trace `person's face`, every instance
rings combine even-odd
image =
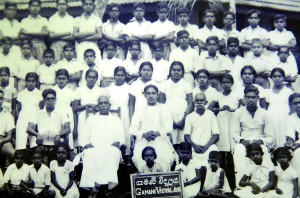
[[[282,166],[284,166],[288,165],[290,160],[289,159],[287,155],[280,154],[282,155],[279,155],[277,159],[278,163]]]
[[[45,102],[45,106],[48,108],[54,108],[55,107],[56,99],[55,95],[51,94],[49,94],[45,97],[45,101],[43,102]]]
[[[164,50],[161,48],[156,48],[158,49],[154,49],[153,52],[154,58],[159,60],[160,59],[164,56],[163,55]]]
[[[107,54],[107,58],[110,59],[114,57],[116,52],[116,49],[112,46],[107,46],[107,48],[105,50]]]
[[[30,45],[26,44],[22,46],[21,50],[24,57],[27,57],[31,55],[31,49]]]
[[[216,19],[215,15],[213,14],[215,13],[208,12],[204,17],[203,22],[207,25],[211,26],[215,23]]]
[[[165,21],[167,18],[168,14],[168,10],[165,8],[163,8],[158,11],[157,12],[158,17],[160,21]]]
[[[35,88],[37,83],[34,77],[29,77],[26,82],[26,86],[29,91],[31,91]]]
[[[56,157],[57,155],[57,160],[61,162],[66,160],[67,158],[67,152],[65,148],[63,147],[59,147],[57,150]]]
[[[140,74],[142,78],[147,80],[150,79],[151,79],[152,73],[153,72],[150,66],[146,65],[141,69]]]
[[[132,45],[129,50],[131,55],[131,57],[135,59],[138,58],[139,55],[141,50],[140,51],[140,47],[137,45]]]
[[[216,53],[216,52],[218,49],[218,43],[216,41],[212,40],[210,40],[206,45],[206,47],[209,53]]]
[[[279,52],[278,51],[278,55],[279,57],[281,62],[286,62],[289,55],[289,51],[288,48],[281,48]]]
[[[182,13],[184,14],[179,14],[177,17],[180,24],[182,25],[186,25],[188,23],[189,19],[189,18],[188,14]]]
[[[225,78],[221,81],[221,86],[225,92],[226,91],[231,90],[232,84],[232,83],[229,79]]]
[[[259,18],[257,13],[253,13],[248,19],[248,22],[250,26],[256,28],[260,21],[260,18]]]
[[[116,84],[121,85],[125,82],[125,75],[123,71],[118,71],[115,75],[115,80]]]
[[[145,96],[148,104],[151,105],[156,104],[158,98],[158,94],[154,88],[151,87],[147,89],[145,93]]]
[[[180,159],[184,162],[188,162],[191,158],[192,156],[192,152],[187,150],[181,150],[179,151],[179,155]]]
[[[174,65],[171,70],[171,77],[172,79],[177,81],[181,79],[183,75],[183,71],[181,67],[178,65]]]
[[[35,153],[32,158],[33,163],[35,167],[40,167],[42,163],[42,158],[41,154],[37,153]]]
[[[133,16],[138,20],[140,20],[144,17],[145,13],[144,9],[140,8],[136,8],[133,13]]]
[[[54,58],[52,54],[48,53],[50,54],[46,54],[43,56],[43,60],[46,65],[49,66],[53,63]]]
[[[57,9],[59,13],[65,13],[67,9],[68,5],[67,7],[67,3],[66,0],[59,0],[57,3]]]
[[[188,34],[185,34],[181,35],[178,39],[180,46],[187,47],[189,44],[189,35]]]
[[[31,5],[30,7],[29,5],[29,10],[30,14],[34,15],[38,15],[40,13],[41,7],[39,3],[35,2],[34,1]]]
[[[83,4],[82,6],[83,8],[84,13],[89,14],[91,14],[93,11],[95,6],[92,0],[86,0]]]
[[[249,157],[250,155],[250,159],[257,165],[261,165],[262,161],[262,153],[259,151],[254,151],[256,150],[252,151],[251,150]]]
[[[253,83],[254,79],[254,76],[250,69],[246,69],[243,73],[242,75],[242,79],[244,83],[249,84]]]
[[[213,172],[215,172],[219,167],[219,161],[215,159],[209,159],[208,162]]]
[[[147,165],[153,165],[154,164],[155,156],[152,150],[146,150],[146,152],[144,154],[144,160],[146,161]]]
[[[57,75],[56,82],[59,88],[63,88],[67,85],[68,81],[68,78],[64,75],[59,75],[58,77]]]
[[[251,48],[254,55],[256,56],[260,56],[263,52],[263,47],[260,43],[256,42],[252,44],[252,48]]]
[[[91,72],[86,76],[87,86],[90,87],[94,87],[95,83],[96,85],[97,80],[97,76],[95,72]]]
[[[3,51],[8,52],[9,52],[10,48],[12,47],[12,43],[10,41],[6,41],[2,43],[1,44]]]
[[[205,111],[205,106],[207,103],[206,97],[202,94],[196,94],[194,101],[194,104],[196,109],[195,109],[197,113],[201,114],[202,113]]]
[[[22,155],[16,155],[14,159],[14,161],[18,169],[21,168],[24,162]]]
[[[234,56],[238,54],[239,50],[239,46],[238,43],[232,42],[227,46],[228,50],[228,51],[230,55],[234,55]]]
[[[120,15],[120,11],[119,11],[118,7],[114,7],[110,9],[112,10],[109,11],[109,14],[111,19],[118,19],[119,15]]]
[[[223,20],[223,23],[225,27],[232,27],[232,26],[235,22],[235,21],[234,17],[230,14],[227,14]]]
[[[74,58],[75,56],[75,50],[72,48],[67,47],[64,51],[64,57],[68,60],[70,60]]]
[[[4,101],[4,94],[2,93],[0,93],[0,108],[1,108]]]
[[[4,11],[6,18],[10,19],[14,19],[15,15],[16,15],[17,9],[15,6],[9,6],[5,9],[4,10]]]
[[[282,84],[284,80],[284,79],[283,75],[279,72],[277,71],[276,73],[275,71],[272,77],[272,79],[275,85],[282,85]]]
[[[94,64],[95,60],[95,56],[94,53],[87,52],[89,53],[85,53],[84,58],[85,61],[88,65],[93,64]]]
[[[5,72],[1,72],[0,74],[0,78],[1,84],[4,84],[8,82],[9,80],[9,75]]]
[[[206,74],[202,73],[201,73],[197,76],[197,80],[200,86],[206,86],[208,83],[208,78]]]
[[[257,102],[259,99],[258,95],[254,92],[247,92],[249,93],[245,94],[244,99],[245,97],[247,107],[255,107],[257,106]]]
[[[282,31],[286,26],[286,21],[283,19],[279,19],[274,21],[274,26],[278,31]]]
[[[111,105],[109,100],[108,97],[104,96],[103,96],[101,97],[100,97],[98,101],[98,105],[99,113],[103,115],[107,115],[109,113],[110,107]]]
[[[300,115],[300,97],[297,97],[293,99],[292,104],[292,109],[296,111],[298,115],[299,113]]]

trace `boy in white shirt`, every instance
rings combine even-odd
[[[21,22],[20,38],[23,39],[28,39],[32,41],[34,57],[42,63],[43,61],[43,52],[46,48],[46,46],[44,40],[45,37],[48,36],[48,22],[47,18],[40,16],[41,6],[41,1],[39,0],[30,0],[29,3],[29,11],[30,13],[28,17],[23,19]]]
[[[229,11],[229,12],[224,13],[223,18],[223,22],[224,26],[221,30],[223,34],[223,38],[225,39],[225,43],[226,43],[229,37],[239,38],[238,37],[240,32],[239,31],[235,29],[234,25],[236,22],[236,14],[232,12]],[[221,53],[228,54],[228,52],[227,48],[222,48],[221,51]]]
[[[36,72],[39,76],[40,86],[40,90],[42,91],[49,88],[53,88],[55,84],[55,66],[53,63],[55,56],[54,51],[51,49],[46,49],[43,53],[43,58],[44,64],[43,64],[38,67]]]
[[[67,13],[68,5],[66,0],[56,0],[57,6],[56,4],[57,12],[49,18],[49,27],[48,25],[49,35],[50,39],[52,40],[51,49],[53,49],[55,53],[55,62],[62,60],[63,56],[63,47],[67,44],[71,43],[74,39],[72,33],[73,35],[74,18]],[[62,25],[57,25],[59,24],[64,24]]]
[[[162,43],[164,47],[163,56],[164,60],[169,60],[169,56],[171,51],[171,47],[170,46],[174,39],[175,26],[173,22],[169,21],[169,19],[167,18],[169,11],[168,5],[165,3],[158,3],[156,12],[158,16],[158,20],[152,23],[151,29],[150,31],[153,36],[153,42],[154,42],[158,41]]]
[[[19,58],[17,58],[16,54],[12,51],[12,39],[9,37],[5,37],[7,36],[3,37],[2,36],[1,43],[2,51],[0,54],[0,67],[7,67],[10,69],[11,75],[11,76],[15,76],[17,71],[16,64],[16,60],[21,59],[21,55]]]
[[[116,58],[118,58],[124,61],[125,59],[125,52],[124,48],[125,38],[124,39],[125,24],[124,24],[119,21],[119,17],[122,11],[121,5],[112,3],[113,4],[108,5],[107,9],[109,13],[110,18],[106,21],[108,22],[103,23],[102,32],[103,30],[103,38],[108,41],[112,41],[116,43],[117,47]],[[103,54],[103,58],[106,58],[107,56],[106,52],[104,50]]]
[[[93,14],[93,13],[95,6],[95,0],[82,0],[82,2],[83,14],[80,16],[75,18],[74,26],[73,35],[76,41],[76,52],[78,60],[83,61],[83,55],[85,50],[88,49],[92,49],[96,52],[97,61],[101,60],[101,53],[97,44],[97,41],[102,38],[102,22],[101,18],[100,18]]]

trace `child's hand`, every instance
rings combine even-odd
[[[61,189],[60,192],[61,195],[64,196],[65,196],[67,192],[66,191],[65,189]]]
[[[252,191],[253,194],[259,194],[261,191],[260,187],[256,184],[255,183],[251,183],[251,186],[253,190]]]
[[[277,188],[276,189],[276,193],[280,195],[284,193],[283,192],[281,189]]]

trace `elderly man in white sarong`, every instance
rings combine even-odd
[[[117,172],[119,167],[119,163],[121,159],[121,155],[120,146],[125,143],[125,135],[123,126],[121,119],[116,116],[110,114],[109,110],[111,106],[108,94],[101,95],[98,100],[98,106],[99,114],[92,115],[87,119],[86,124],[86,133],[84,136],[83,141],[84,148],[82,160],[83,160],[83,169],[80,183],[80,187],[87,188],[99,187],[101,185],[108,185],[108,189],[110,190],[118,185],[118,177]]]
[[[156,151],[157,157],[156,162],[163,166],[164,171],[170,170],[170,168],[173,163],[178,157],[170,141],[171,137],[171,133],[173,130],[173,121],[170,113],[168,109],[164,104],[160,104],[157,102],[158,94],[158,88],[154,85],[147,85],[144,89],[144,93],[147,100],[147,103],[141,110],[134,113],[129,131],[133,137],[131,143],[131,147],[134,148],[132,160],[137,169],[140,171],[142,167],[146,164],[142,157],[142,150],[147,146],[152,146]]]

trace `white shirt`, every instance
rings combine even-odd
[[[19,33],[21,28],[21,24],[15,19],[14,19],[11,21],[10,22],[7,18],[3,18],[5,19],[0,20],[0,31],[3,35],[4,38],[4,36],[11,37],[15,37],[13,38],[19,37]]]
[[[185,73],[190,73],[194,71],[199,62],[199,56],[198,52],[190,47],[186,48],[188,49],[184,51],[179,47],[175,49],[170,53],[169,62],[171,63],[174,61],[179,61],[183,63],[185,69]]]
[[[295,39],[295,38],[294,34],[290,31],[288,31],[284,28],[281,32],[276,29],[272,31],[268,32],[268,38],[273,45],[281,45],[279,46],[287,45],[291,40]]]
[[[143,59],[139,59],[135,64],[132,60],[133,59],[126,59],[123,63],[123,64],[125,68],[127,73],[131,75],[134,73],[138,73],[139,72],[139,68],[140,66],[144,61]]]
[[[287,126],[286,132],[286,136],[287,136],[293,139],[293,140],[297,140],[295,138],[296,138],[296,134],[297,132],[299,137],[300,129],[300,119],[297,115],[297,113],[293,113],[293,114],[289,116],[287,122],[286,126]],[[295,141],[297,142],[295,143],[300,143],[300,140]]]
[[[41,65],[37,68],[36,72],[39,76],[39,79],[40,83],[50,85],[54,85],[55,83],[55,79],[56,73],[55,75],[56,70],[55,65],[51,64],[53,65],[48,66],[44,64],[42,65]]]
[[[51,32],[57,33],[61,33],[70,32],[71,35],[73,32],[74,22],[74,18],[67,13],[66,14],[65,16],[61,17],[57,11],[56,13],[52,15],[49,19],[48,30]]]
[[[26,74],[30,72],[36,72],[36,71],[40,65],[40,62],[32,57],[28,58],[30,59],[25,59],[23,58],[16,63],[17,69],[17,75],[19,79],[25,80]]]
[[[22,167],[19,169],[17,168],[15,163],[10,165],[9,165],[4,175],[4,183],[9,184],[16,185],[14,186],[20,185],[20,183],[22,180],[26,182],[29,180],[29,166],[27,164],[23,163]]]
[[[207,102],[207,107],[212,101],[216,101],[216,96],[218,95],[218,91],[214,88],[210,86],[204,91],[206,92],[202,92],[199,87],[197,87],[193,89],[193,97],[195,97],[198,93],[202,93],[205,94]]]
[[[111,23],[110,20],[107,20],[104,24],[103,22],[102,30],[104,34],[109,35],[109,36],[114,38],[118,38],[122,35],[124,34],[125,28],[125,24],[124,24],[119,21],[116,22],[118,23]]]
[[[101,18],[98,17],[94,15],[93,14],[87,17],[85,14],[83,14],[80,16],[75,18],[74,25],[74,27],[79,28],[79,32],[83,33],[87,32],[91,32],[95,31],[96,34],[96,28],[101,27],[102,27],[102,22]]]
[[[185,123],[184,132],[185,135],[190,135],[193,142],[199,145],[204,146],[208,143],[215,134],[219,134],[219,130],[217,121],[216,117],[211,111],[207,110],[206,110],[203,115],[200,116],[198,113],[194,112],[190,113],[192,114],[187,115]]]
[[[169,71],[171,63],[168,61],[161,59],[158,61],[157,61],[154,59],[153,58],[150,62],[152,63],[153,67],[152,79],[156,82],[158,83],[162,83],[165,80],[167,80],[167,76],[169,75]]]
[[[73,59],[69,61],[66,59],[64,59],[58,62],[55,66],[55,70],[58,71],[60,69],[66,69],[69,73],[70,74],[75,74],[75,73],[83,70],[82,63],[79,62],[81,61],[77,61],[74,57]]]
[[[182,30],[186,30],[189,34],[189,38],[191,38],[196,39],[194,40],[200,39],[199,29],[197,25],[189,24],[189,22],[185,28],[180,24],[176,26],[175,27],[175,35],[173,36],[177,37],[177,33]]]
[[[144,18],[143,21],[140,23],[138,23],[134,18],[134,20],[127,23],[125,29],[124,34],[128,35],[130,38],[132,35],[133,32],[136,35],[144,35],[151,34],[151,22],[147,21]]]
[[[224,56],[220,54],[216,54],[216,56],[215,57],[211,57],[207,54],[205,53],[201,53],[199,60],[199,63],[197,63],[197,68],[196,66],[195,72],[196,72],[201,69],[205,69],[209,71],[210,72],[218,72],[224,70],[225,70],[225,68],[223,64]]]
[[[240,74],[241,70],[245,65],[245,59],[242,57],[238,55],[235,57],[234,61],[231,60],[228,55],[225,55],[225,56],[222,63],[224,68],[227,70],[229,70],[231,75],[232,75],[236,84],[236,80],[241,80],[241,76]]]
[[[214,26],[213,25],[212,29],[207,28],[207,27],[205,24],[204,27],[199,29],[199,34],[200,40],[204,43],[206,43],[207,38],[211,36],[217,36],[219,40],[223,39],[224,37],[222,30]]]
[[[102,60],[100,63],[100,64],[102,68],[102,77],[109,77],[113,78],[114,76],[114,69],[119,66],[123,66],[123,62],[122,60],[115,57],[111,58],[113,59],[107,59],[107,58]]]
[[[289,75],[290,75],[290,77],[296,76],[298,73],[298,68],[297,63],[288,60],[285,62],[284,63],[280,61],[279,57],[276,57],[276,59],[272,59],[272,61],[267,65],[268,70],[272,71],[275,68],[280,68],[284,70],[286,76]]]
[[[223,29],[221,29],[223,39],[224,37],[227,42],[228,38],[233,37],[234,38],[238,38],[240,33],[238,30],[234,29],[232,29],[229,33],[229,34]],[[227,43],[226,44],[227,46]]]
[[[43,17],[39,15],[35,18],[34,18],[30,15],[26,18],[22,19],[21,23],[21,27],[25,30],[32,33],[40,33],[42,31],[43,27],[48,27],[48,22],[47,18]],[[39,39],[34,38],[33,41],[36,40],[41,40]]]
[[[245,61],[245,65],[249,65],[253,66],[257,73],[258,74],[263,73],[261,72],[267,71],[267,66],[270,61],[270,59],[266,56],[262,55],[258,57],[253,55],[251,56],[248,57],[250,58],[246,58]]]
[[[164,35],[168,35],[170,33],[175,31],[175,27],[174,23],[170,21],[167,19],[163,22],[162,22],[159,20],[156,21],[152,23],[150,30],[150,34],[155,35],[153,36],[159,37]]]
[[[5,137],[7,132],[8,132],[14,129],[15,127],[13,116],[9,113],[2,110],[2,112],[0,112],[0,136],[1,136]]]
[[[251,40],[255,38],[262,39],[260,40],[267,39],[268,39],[268,34],[267,30],[264,29],[259,26],[253,29],[251,26],[249,26],[245,28],[240,32],[239,39],[241,43]]]
[[[46,166],[43,164],[41,164],[41,166],[37,171],[36,169],[33,164],[29,166],[30,179],[34,181],[34,187],[37,188],[44,188],[46,186],[50,186],[51,182],[50,169]]]
[[[100,64],[98,65],[99,64],[94,64],[96,65],[92,68],[90,68],[86,63],[82,65],[83,70],[80,81],[79,82],[79,86],[85,86],[87,84],[86,81],[86,73],[89,69],[93,69],[97,71],[98,73],[98,78],[96,84],[98,86],[100,86],[100,82],[102,79],[102,74],[103,66],[100,66]]]
[[[17,59],[17,60],[21,58],[22,57],[18,58],[16,56],[16,55],[13,51],[9,50],[11,51],[6,55],[5,55],[2,53],[0,53],[0,67],[8,67],[10,70],[11,76],[15,76],[17,72],[16,59]]]

